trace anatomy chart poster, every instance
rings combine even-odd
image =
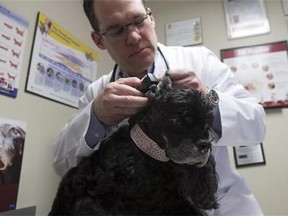
[[[90,83],[95,80],[97,71],[98,54],[89,47],[81,42],[71,34],[54,21],[40,12],[38,15],[35,32],[33,48],[29,68],[29,74],[26,85],[26,90],[31,93],[77,108],[78,108],[78,100],[83,94]]]
[[[12,97],[16,97],[17,95],[19,79],[22,66],[25,45],[28,32],[28,22],[19,16],[13,13],[7,9],[0,5],[0,93]]]
[[[0,212],[11,210],[16,208],[19,184],[21,171],[24,146],[26,134],[26,129],[27,125],[26,122],[19,121],[2,118],[0,116]]]

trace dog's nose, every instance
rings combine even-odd
[[[211,143],[206,141],[202,141],[200,142],[199,142],[196,144],[198,148],[199,151],[203,154],[207,153],[208,151],[211,147]]]

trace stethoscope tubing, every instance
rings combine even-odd
[[[112,82],[116,81],[116,74],[118,66],[118,65],[119,64],[115,63],[112,74],[111,79],[110,77],[110,82]],[[168,62],[164,55],[158,45],[157,48],[157,49],[160,54],[162,57],[167,68],[167,71],[170,69],[169,66]],[[153,71],[154,73],[154,69],[153,67]]]

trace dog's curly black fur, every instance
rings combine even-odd
[[[93,155],[82,160],[80,164],[68,172],[61,181],[56,197],[49,215],[182,215],[200,215],[204,214],[203,210],[216,209],[218,205],[215,195],[218,185],[214,159],[210,151],[210,142],[198,144],[198,140],[208,140],[209,133],[213,120],[212,107],[205,97],[198,91],[172,89],[156,94],[149,107],[130,119],[129,124],[121,127],[102,143],[99,149]],[[146,134],[159,144],[160,148],[165,149],[167,157],[171,159],[167,162],[162,162],[154,159],[143,152],[134,144],[130,136],[130,129],[136,122]],[[208,155],[207,160],[203,163],[202,153]],[[194,156],[191,163],[189,157]]]

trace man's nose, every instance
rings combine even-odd
[[[141,36],[139,30],[131,23],[130,25],[126,27],[126,30],[127,44],[135,44],[139,43],[140,39],[141,41]]]

